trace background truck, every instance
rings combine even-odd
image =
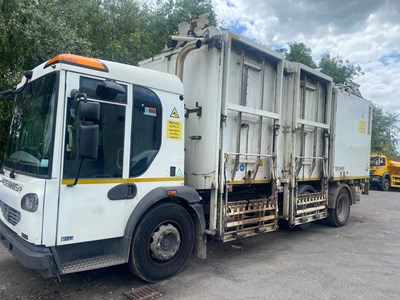
[[[371,186],[376,187],[383,191],[387,191],[391,188],[400,188],[400,162],[398,161],[379,154],[373,154],[370,158],[370,182]]]
[[[282,55],[230,32],[207,26],[207,18],[201,19],[179,25],[179,35],[173,37],[162,54],[140,63],[141,68],[68,54],[59,55],[28,72],[16,91],[13,119],[7,152],[0,177],[0,241],[21,263],[48,278],[70,273],[127,263],[134,274],[149,282],[162,280],[180,271],[192,253],[205,258],[207,237],[226,242],[277,230],[279,221],[293,227],[307,228],[314,220],[325,219],[330,226],[343,226],[348,221],[350,206],[359,200],[361,191],[369,182],[369,154],[371,134],[371,103],[355,93],[351,86],[335,87],[330,77],[301,64],[285,61]]]

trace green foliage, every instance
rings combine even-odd
[[[362,75],[363,73],[359,65],[355,65],[344,59],[339,56],[331,57],[330,54],[325,54],[321,59],[318,65],[319,68],[321,68],[321,72],[333,78],[333,81],[337,84],[341,84],[348,83],[356,77]],[[287,53],[285,58],[290,61],[295,62],[299,62],[304,64],[314,69],[318,67],[317,66],[312,57],[312,51],[308,46],[301,42],[293,42],[289,44],[289,49]]]
[[[87,35],[92,44],[91,50],[92,56],[128,64],[135,64],[140,60],[150,56],[151,50],[151,39],[147,36],[148,18],[148,14],[142,11],[138,1],[122,0],[104,1],[98,0],[93,2],[92,7],[92,14],[85,20],[89,25],[89,29]]]
[[[88,54],[89,46],[89,41],[85,38],[81,36],[81,28],[77,28],[79,23],[74,23],[74,16],[79,13],[83,13],[81,1],[75,0],[68,1],[56,0],[43,0],[39,1],[31,0],[9,0],[0,2],[0,34],[1,38],[0,57],[0,73],[3,80],[1,84],[0,89],[9,88],[17,83],[21,76],[22,71],[30,69],[59,53],[71,52],[81,54]]]
[[[398,137],[400,134],[400,116],[396,113],[384,111],[380,106],[374,104],[373,111],[372,131],[371,140],[371,153],[383,154],[389,157],[396,158],[400,158],[400,153],[396,150],[396,146],[398,141]]]
[[[362,75],[363,73],[360,66],[352,64],[347,60],[343,60],[340,56],[332,57],[331,58],[330,54],[325,54],[321,59],[319,63],[319,69],[320,67],[322,72],[333,78],[333,80],[336,84],[340,84],[349,83],[353,79],[358,76]]]
[[[317,66],[313,60],[312,57],[312,53],[311,49],[301,42],[293,42],[289,44],[289,50],[287,54],[286,55],[286,59],[293,62],[299,62],[312,68],[315,69]]]
[[[154,42],[154,48],[156,51],[152,54],[158,53],[162,50],[169,37],[177,33],[177,25],[182,22],[187,21],[191,19],[207,13],[209,16],[210,25],[216,25],[216,17],[213,9],[211,0],[199,0],[195,1],[189,0],[158,0],[155,8],[151,9],[149,8],[150,19],[151,21],[149,25],[150,32],[149,32],[151,40]]]
[[[191,1],[187,0],[163,1],[158,1],[155,5],[141,4],[137,1],[129,0],[93,0],[90,17],[85,19],[89,26],[87,36],[92,45],[91,50],[92,56],[128,64],[137,64],[138,61],[148,58],[160,52],[164,47],[165,43],[171,35],[175,33],[178,23],[200,15],[206,13],[210,13],[210,20],[215,24],[215,16],[210,0]]]

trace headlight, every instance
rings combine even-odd
[[[21,200],[21,208],[25,210],[30,212],[34,212],[37,211],[38,207],[38,201],[39,203],[38,195],[33,193],[29,193],[25,195],[24,195]]]

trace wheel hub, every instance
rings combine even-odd
[[[152,241],[150,244],[151,256],[155,259],[161,261],[165,261],[172,258],[178,251],[181,243],[181,240],[179,232],[173,225],[169,224],[159,226],[157,230],[153,233],[152,237]]]

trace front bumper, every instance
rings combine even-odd
[[[382,177],[380,176],[375,176],[371,175],[370,178],[370,185],[381,185],[382,183]]]
[[[54,258],[53,254],[49,248],[44,246],[38,246],[27,242],[20,237],[12,231],[0,220],[0,241],[7,250],[23,265],[28,268],[38,271],[40,275],[47,279],[51,278],[55,278],[59,276],[59,274]]]

